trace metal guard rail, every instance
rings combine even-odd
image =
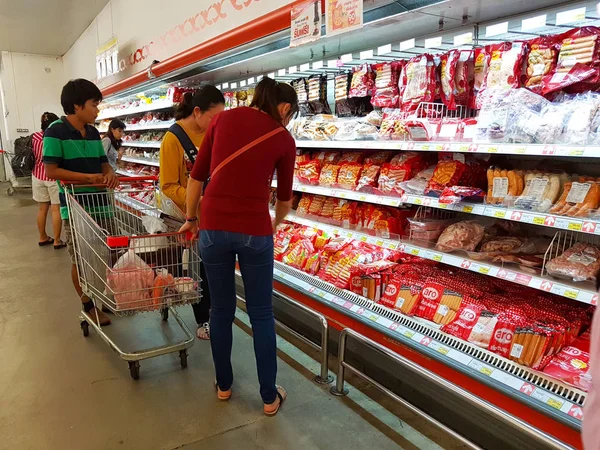
[[[369,382],[382,392],[413,412],[441,429],[463,443],[469,448],[476,449],[480,448],[448,427],[402,398],[345,361],[346,355],[347,340],[349,336],[390,358],[412,372],[436,384],[449,392],[466,400],[471,406],[490,414],[499,420],[519,429],[526,435],[549,448],[564,450],[573,448],[498,408],[463,389],[453,384],[395,352],[349,328],[345,328],[340,334],[339,342],[337,385],[331,388],[331,394],[338,396],[344,396],[348,394],[348,390],[344,388],[345,369],[349,370],[359,377]]]
[[[319,384],[328,384],[333,382],[333,377],[329,375],[328,360],[328,352],[329,329],[327,319],[323,315],[282,293],[274,290],[274,294],[280,299],[292,306],[318,319],[321,326],[321,346],[317,345],[309,339],[287,326],[276,319],[275,320],[276,325],[283,329],[316,350],[321,352],[321,363],[320,374],[313,379]],[[245,303],[245,299],[237,293],[236,295],[237,299]]]

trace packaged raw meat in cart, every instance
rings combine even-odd
[[[125,254],[120,257],[112,268],[107,268],[106,274],[108,287],[111,289],[118,310],[133,309],[142,309],[146,307],[152,308],[152,290],[154,286],[154,280],[155,276],[154,272],[140,257],[136,255],[133,249],[129,249]]]
[[[400,93],[401,97],[401,107],[403,111],[415,111],[421,102],[433,102],[435,98],[436,81],[435,66],[433,56],[428,54],[424,54],[415,57],[409,60],[402,72]]]
[[[449,252],[458,250],[473,251],[482,240],[484,232],[484,226],[474,221],[463,221],[451,225],[446,228],[440,236],[435,248],[441,251]]]
[[[576,282],[589,280],[596,281],[600,267],[600,249],[588,243],[580,242],[572,246],[559,256],[554,258],[547,262],[545,267],[547,272],[551,275],[557,277],[571,279]]]
[[[564,347],[550,362],[543,370],[545,374],[570,385],[587,392],[591,387],[592,380],[589,371],[589,353],[574,347]]]
[[[400,61],[395,61],[390,63],[381,63],[372,65],[372,69],[375,75],[375,86],[373,95],[371,99],[371,104],[376,107],[383,108],[399,108],[399,88],[398,86],[401,70],[404,63]]]

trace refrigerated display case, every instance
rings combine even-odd
[[[299,151],[295,187],[298,205],[288,219],[288,227],[276,236],[282,249],[274,271],[275,296],[286,295],[326,316],[332,330],[352,329],[511,415],[516,423],[497,423],[464,400],[414,377],[367,348],[355,355],[370,375],[485,448],[579,448],[582,411],[588,385],[586,339],[598,296],[593,282],[600,266],[600,198],[597,159],[600,155],[600,140],[596,140],[600,114],[600,101],[588,91],[599,88],[600,16],[597,3],[548,1],[506,2],[456,0],[448,1],[373,2],[365,12],[363,29],[290,49],[285,9],[153,66],[151,79],[144,72],[107,88],[101,122],[118,116],[129,123],[124,173],[137,173],[145,165],[156,172],[160,134],[172,124],[172,108],[183,91],[208,83],[216,84],[226,95],[228,108],[248,105],[253,88],[263,75],[287,82],[308,95],[299,118],[290,126]],[[324,247],[315,245],[314,236],[352,250],[340,256],[333,274],[314,268],[323,264]],[[276,301],[278,311],[300,331],[311,335],[311,329]],[[408,282],[397,274],[411,264],[419,268]],[[309,232],[306,247],[293,254],[289,242],[304,240]],[[519,420],[536,429],[542,441],[532,439]],[[417,287],[410,297],[400,297],[394,290]],[[364,265],[389,261],[379,272]],[[405,162],[406,155],[416,155],[417,165]],[[425,274],[438,279],[436,292]],[[339,261],[351,254],[356,256],[352,264]]]

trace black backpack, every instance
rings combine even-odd
[[[30,177],[35,164],[35,158],[33,150],[32,136],[24,136],[26,137],[21,137],[15,140],[14,145],[14,155],[11,161],[11,167],[16,177]]]

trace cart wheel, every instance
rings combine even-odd
[[[163,308],[165,309],[161,309],[161,316],[163,321],[168,321],[169,313],[169,309],[167,308]]]
[[[15,189],[13,187],[9,187],[7,190],[7,194],[10,196],[13,196],[15,192]]]
[[[140,366],[139,361],[129,361],[128,364],[129,364],[130,374],[132,379],[137,380],[139,379],[139,374]]]
[[[89,325],[87,321],[82,321],[80,325],[82,330],[82,331],[84,337],[88,337],[89,335]]]
[[[179,351],[180,356],[180,360],[182,369],[188,368],[187,367],[187,358],[188,356],[187,349],[186,349]]]

